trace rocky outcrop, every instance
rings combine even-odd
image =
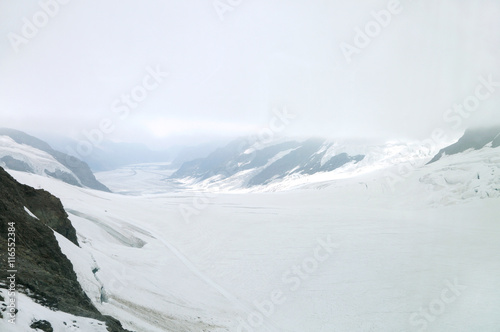
[[[6,267],[8,263],[7,254],[7,242],[9,227],[15,227],[15,259],[17,291],[22,292],[38,303],[55,310],[66,312],[79,316],[92,318],[106,322],[108,327],[109,331],[125,331],[117,320],[101,314],[94,306],[79,284],[72,264],[62,252],[56,239],[54,230],[78,246],[76,233],[59,199],[44,190],[38,190],[19,183],[0,167],[0,249],[1,265]],[[0,278],[5,285],[8,275],[7,270],[3,268],[0,271]],[[26,207],[35,217],[26,212]]]

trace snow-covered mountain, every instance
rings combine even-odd
[[[235,140],[223,148],[218,149],[206,157],[186,162],[175,172],[170,177],[185,185],[193,187],[226,190],[242,189],[259,190],[286,188],[310,181],[319,181],[354,175],[382,168],[403,162],[410,162],[421,165],[435,154],[438,147],[423,146],[418,143],[392,142],[376,145],[363,142],[345,141],[334,141],[316,138],[304,140],[277,140],[264,144],[260,142],[250,142],[246,139]]]
[[[4,128],[0,128],[0,166],[9,169],[31,173],[55,178],[70,184],[81,187],[86,187],[106,191],[110,190],[97,180],[87,164],[77,158],[52,149],[47,143],[25,133],[17,130]]]
[[[218,149],[206,157],[186,162],[169,177],[183,187],[197,190],[242,191],[276,191],[300,187],[304,185],[353,177],[379,170],[385,170],[388,186],[392,187],[391,177],[397,182],[409,172],[420,168],[427,164],[432,164],[443,158],[461,153],[460,159],[472,169],[481,168],[499,152],[493,149],[500,147],[500,127],[468,129],[456,142],[436,142],[432,145],[416,141],[412,142],[396,141],[377,144],[355,141],[335,141],[320,139],[296,140],[277,140],[264,144],[243,139],[234,141],[223,148]],[[488,191],[488,195],[497,195],[493,184]],[[438,171],[426,179],[437,176]],[[476,154],[472,151],[481,151]],[[495,160],[492,165],[497,165]]]
[[[500,148],[490,144],[443,156],[434,162],[428,163],[442,147],[423,146],[417,143],[393,142],[377,145],[319,141],[295,141],[283,140],[259,146],[255,143],[218,150],[219,158],[199,160],[191,164],[198,177],[170,178],[172,170],[161,164],[133,165],[95,175],[117,193],[112,193],[77,187],[47,176],[12,170],[7,171],[18,181],[36,188],[43,188],[59,197],[75,231],[76,238],[62,234],[61,225],[50,224],[61,251],[71,262],[81,288],[100,313],[116,317],[127,330],[140,332],[327,331],[496,331],[500,323],[498,312],[492,309],[500,306],[500,246],[498,241],[500,205]],[[50,311],[21,291],[19,295],[19,329],[46,321],[72,331],[103,331],[103,318],[82,317],[74,312]],[[248,180],[296,150],[305,151],[279,164],[288,174],[248,188]],[[48,213],[31,201],[21,199],[15,205],[15,214],[37,224]],[[358,160],[353,159],[332,170],[312,172],[326,166],[331,159],[342,154],[365,157]],[[233,154],[240,156],[241,165],[226,176],[223,171]],[[12,328],[3,317],[0,321],[0,330]],[[7,299],[5,287],[0,285],[3,299]],[[9,195],[3,195],[5,204],[9,204]],[[223,167],[215,167],[217,159]],[[212,174],[209,169],[221,170]]]
[[[395,141],[382,144],[368,144],[364,142],[333,142],[319,139],[305,141],[289,140],[270,142],[266,146],[247,144],[248,140],[238,140],[212,153],[208,157],[187,162],[178,170],[174,172],[161,164],[143,164],[131,165],[114,171],[97,173],[97,177],[117,192],[128,194],[191,191],[224,192],[264,192],[290,190],[304,188],[318,188],[338,185],[339,181],[358,179],[362,186],[368,186],[368,181],[384,187],[386,191],[395,191],[395,186],[406,182],[407,177],[420,174],[418,181],[440,191],[439,195],[429,194],[429,203],[434,204],[448,203],[476,197],[496,197],[499,192],[498,162],[499,148],[494,142],[497,128],[486,130],[468,130],[455,142],[441,142],[445,147],[437,145],[429,147],[429,143]],[[304,151],[311,146],[315,148],[299,155],[303,158],[282,158],[290,155],[294,151]],[[327,167],[340,158],[344,164],[330,171]],[[460,151],[454,154],[442,152],[447,151],[460,144]],[[254,184],[257,179],[264,179],[263,184]],[[465,141],[479,142],[472,145],[461,143]],[[354,157],[349,161],[347,156],[360,156],[357,161]],[[282,174],[272,173],[281,167]]]
[[[448,155],[452,155],[464,152],[471,149],[476,150],[489,146],[490,147],[495,148],[500,146],[500,126],[496,126],[492,127],[480,128],[475,128],[466,130],[462,137],[455,143],[448,146],[440,150],[439,152],[429,163],[435,162],[443,157]]]
[[[482,198],[500,197],[500,127],[491,127],[489,128],[478,128],[466,130],[462,137],[456,142],[441,149],[421,170],[426,172],[420,177],[419,181],[432,187],[432,192],[427,201],[432,204],[453,204],[477,198]]]
[[[176,331],[288,331],[292,332],[313,331],[496,331],[500,321],[496,308],[500,305],[500,263],[498,235],[499,197],[475,192],[477,186],[498,187],[498,149],[489,146],[445,157],[431,164],[425,165],[435,153],[413,144],[392,143],[379,146],[359,146],[347,155],[365,154],[363,161],[347,163],[344,168],[281,181],[296,181],[295,186],[283,186],[281,192],[251,192],[231,191],[217,193],[164,185],[171,180],[152,165],[98,174],[99,178],[114,189],[117,184],[127,195],[101,192],[69,185],[51,178],[15,171],[8,171],[20,182],[46,189],[60,197],[75,229],[80,247],[55,233],[61,250],[71,261],[82,288],[100,312],[118,318],[126,329],[143,332]],[[53,317],[28,306],[20,306],[19,316],[58,322],[67,321],[60,316]],[[89,331],[99,331],[80,319],[75,319]],[[278,182],[270,182],[266,187],[278,189]],[[402,173],[401,165],[414,166]],[[348,148],[338,143],[339,152]]]
[[[198,181],[208,180],[212,182],[222,180],[238,178],[242,186],[249,187],[268,184],[276,180],[299,174],[311,175],[320,172],[326,172],[334,170],[348,163],[357,163],[363,159],[365,155],[350,155],[344,152],[335,152],[335,145],[323,139],[310,139],[303,141],[280,141],[264,144],[260,142],[249,143],[247,140],[241,139],[232,142],[223,148],[218,149],[205,158],[198,159],[184,163],[171,177],[175,179],[189,178]]]

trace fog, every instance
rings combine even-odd
[[[154,145],[204,141],[211,137],[231,137],[257,132],[263,128],[279,128],[279,135],[297,136],[368,137],[426,139],[436,127],[453,134],[467,127],[500,122],[500,2],[495,0],[343,1],[330,0],[298,1],[243,0],[197,1],[95,1],[40,0],[18,2],[0,1],[0,88],[0,109],[1,125],[34,133],[47,133],[78,138],[98,130],[108,139],[116,141],[136,141]],[[289,115],[288,120],[276,125],[276,113]]]

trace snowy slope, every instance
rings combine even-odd
[[[21,182],[45,188],[61,199],[77,231],[81,249],[58,237],[64,253],[72,260],[83,288],[99,309],[120,319],[125,328],[138,331],[433,331],[497,331],[500,324],[500,250],[499,233],[500,198],[495,193],[498,183],[498,149],[487,148],[460,154],[424,166],[431,154],[410,146],[396,144],[372,151],[373,159],[367,158],[365,170],[347,166],[332,178],[311,175],[308,182],[284,183],[285,192],[230,192],[217,194],[166,186],[164,193],[158,185],[142,194],[135,190],[141,183],[145,189],[157,178],[165,180],[165,173],[158,169],[151,173],[151,164],[136,173],[118,172],[110,186],[120,184],[121,190],[134,195],[117,195],[69,186],[51,179],[19,172],[10,172]],[[112,177],[108,172],[101,180]],[[132,184],[127,188],[127,176]]]
[[[234,316],[233,306],[227,306],[227,299],[216,290],[207,287],[207,280],[201,279],[186,265],[188,261],[162,238],[154,227],[160,227],[169,218],[164,215],[162,206],[149,204],[147,199],[137,201],[128,197],[75,187],[49,178],[23,172],[9,171],[19,181],[41,187],[58,195],[61,199],[77,232],[82,249],[56,235],[62,250],[72,261],[82,287],[101,312],[120,319],[125,328],[135,331],[228,331],[224,328],[229,322],[228,316]],[[144,223],[151,218],[152,223]],[[205,308],[211,308],[208,312]]]
[[[4,318],[0,320],[0,331],[19,332],[36,331],[30,327],[33,323],[39,321],[48,321],[51,325],[55,332],[69,331],[78,332],[107,332],[105,323],[90,318],[80,317],[58,311],[53,311],[35,302],[30,298],[23,294],[17,294],[17,304],[18,308],[22,308],[16,316],[16,324],[8,323],[8,318],[5,313]],[[4,298],[8,299],[7,290],[0,288],[0,294]],[[0,306],[3,308],[7,307],[8,303],[0,301]]]
[[[428,202],[432,204],[454,204],[478,198],[496,198],[500,197],[500,148],[485,147],[479,150],[469,150],[459,155],[448,156],[442,162],[429,165],[430,171],[419,179],[421,183],[431,186],[435,193],[429,197]]]
[[[73,185],[86,187],[104,191],[110,191],[104,185],[96,180],[94,175],[88,165],[84,162],[77,158],[55,150],[45,142],[37,138],[18,130],[6,128],[0,128],[0,166],[4,168],[38,174],[40,175],[53,177]]]
[[[432,159],[429,163],[432,163],[448,155],[453,155],[461,153],[471,149],[478,150],[486,146],[495,148],[500,146],[500,126],[491,126],[493,127],[473,128],[467,129],[458,141],[440,150]]]
[[[46,152],[40,150],[24,144],[18,144],[11,138],[7,136],[0,136],[0,167],[9,168],[1,159],[9,156],[25,165],[26,171],[43,176],[49,176],[50,173],[66,174],[68,178],[72,178],[70,179],[81,186],[81,183],[75,175],[67,168],[61,164],[52,156]]]

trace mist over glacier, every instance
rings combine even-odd
[[[399,0],[325,1],[213,0],[201,2],[154,0],[139,3],[131,0],[103,1],[38,0],[34,1],[0,1],[0,292],[0,331],[147,332],[298,332],[474,331],[497,332],[500,325],[500,223],[500,2],[496,0]]]

